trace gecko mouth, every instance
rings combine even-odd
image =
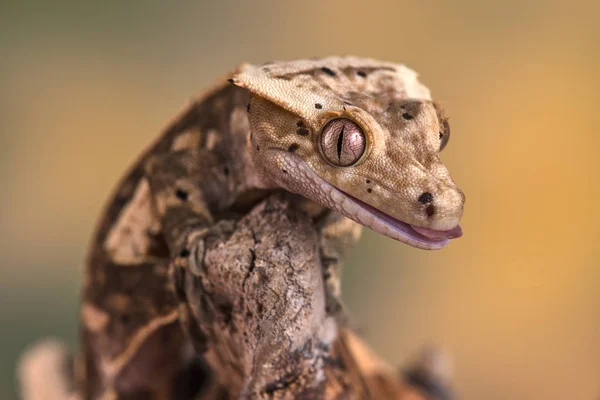
[[[342,211],[349,218],[370,228],[379,233],[417,248],[432,250],[439,249],[447,245],[450,240],[462,236],[462,230],[459,224],[450,230],[440,231],[414,226],[399,220],[360,200],[338,189],[334,188],[332,189],[337,190],[348,199],[344,203],[344,208],[356,209],[356,214],[349,215]]]

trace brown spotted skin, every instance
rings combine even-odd
[[[367,203],[405,221],[429,228],[448,228],[459,220],[465,198],[454,184],[438,156],[448,124],[438,106],[431,101],[428,89],[419,83],[415,73],[404,66],[353,57],[333,57],[322,59],[267,64],[261,67],[244,65],[184,110],[141,157],[117,187],[100,220],[88,257],[81,312],[82,354],[76,369],[77,386],[84,399],[188,399],[193,390],[181,390],[181,375],[196,383],[203,378],[193,368],[204,348],[201,323],[182,289],[188,275],[194,272],[207,230],[219,219],[241,216],[273,190],[288,190],[310,200],[300,200],[301,205],[314,219],[319,236],[329,312],[339,312],[339,276],[342,257],[360,236],[360,226],[329,208],[371,227],[343,206],[343,202],[309,177],[316,176]],[[320,129],[332,118],[341,116],[355,120],[366,133],[366,149],[358,164],[340,170],[324,160],[318,145]],[[426,192],[434,196],[424,204],[418,198]],[[428,206],[436,207],[431,216],[426,212]]]
[[[150,393],[165,393],[177,389],[168,387],[191,358],[191,349],[178,323],[178,306],[169,272],[170,253],[164,235],[160,228],[160,201],[151,200],[153,218],[149,220],[138,219],[122,222],[124,211],[133,201],[142,181],[149,180],[152,192],[159,193],[174,189],[171,184],[180,181],[181,190],[173,190],[175,196],[186,197],[190,203],[194,194],[201,192],[203,197],[195,199],[208,209],[207,218],[225,214],[244,189],[243,185],[235,184],[240,172],[239,152],[243,151],[248,130],[244,123],[231,117],[242,110],[245,114],[249,96],[246,91],[227,84],[192,105],[168,128],[162,136],[140,159],[119,186],[102,217],[89,254],[82,310],[82,337],[84,349],[85,366],[81,379],[82,390],[89,399],[115,394],[119,398],[146,396]],[[197,155],[198,164],[192,165],[183,157],[175,157],[168,165],[151,166],[153,159],[186,152]],[[106,243],[111,234],[120,236],[119,243],[127,243],[136,249],[108,251]],[[140,232],[146,232],[143,238],[127,239]],[[120,224],[124,224],[117,234],[112,230]],[[198,181],[187,182],[194,174]],[[149,168],[153,176],[149,179],[148,173]]]

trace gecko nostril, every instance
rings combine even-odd
[[[425,210],[427,216],[430,217],[435,213],[435,207],[433,205],[429,205]]]
[[[428,192],[424,192],[419,196],[418,201],[422,204],[427,204],[432,202],[433,200],[433,196],[432,194]]]

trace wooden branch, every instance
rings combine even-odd
[[[407,385],[399,381],[396,371],[379,360],[363,345],[359,338],[346,329],[340,330],[334,318],[325,314],[325,295],[314,225],[307,215],[295,208],[289,196],[280,194],[272,196],[258,205],[246,216],[238,221],[220,221],[205,240],[204,264],[188,287],[190,298],[197,300],[192,305],[193,312],[203,327],[208,343],[207,361],[214,372],[222,392],[226,391],[229,398],[267,399],[309,398],[328,399],[425,399],[445,399],[444,394],[431,392],[430,397],[418,392],[428,388],[424,385]],[[412,382],[431,380],[426,373],[412,373]],[[193,296],[199,286],[202,290],[202,296]]]
[[[209,382],[200,394],[200,399],[362,399],[450,400],[447,364],[437,351],[426,351],[418,358],[414,366],[404,371],[404,380],[397,371],[377,358],[353,332],[338,326],[336,320],[325,312],[325,292],[314,224],[304,212],[296,208],[292,196],[281,193],[267,198],[240,220],[221,220],[210,231],[198,256],[202,265],[186,280],[184,289],[193,301],[190,307],[206,339],[207,352],[203,355],[211,370],[210,377],[202,369],[191,372],[181,384],[196,388],[201,380]],[[77,400],[82,397],[70,392],[65,363],[67,350],[55,342],[47,342],[37,346],[26,354],[20,366],[21,391],[25,399]]]

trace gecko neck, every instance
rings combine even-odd
[[[262,189],[267,190],[278,189],[281,187],[268,178],[262,168],[257,164],[253,155],[254,153],[253,145],[251,141],[251,131],[246,136],[246,144],[243,156],[244,170],[244,181],[248,187],[248,189]]]

